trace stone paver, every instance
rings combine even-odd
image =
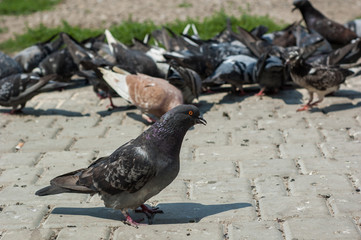
[[[155,216],[153,225],[142,225],[137,229],[123,224],[124,217],[119,211],[105,208],[99,196],[64,194],[42,197],[34,196],[35,191],[48,184],[53,177],[88,165],[97,158],[111,153],[122,144],[137,136],[149,127],[141,120],[138,109],[107,111],[108,100],[99,100],[90,87],[86,87],[38,95],[28,103],[23,116],[2,115],[0,119],[0,239],[101,239],[105,240],[130,239],[290,239],[361,239],[361,177],[360,142],[361,120],[360,116],[361,88],[360,77],[352,80],[334,96],[330,96],[317,108],[309,112],[295,112],[307,92],[303,89],[282,90],[279,94],[260,98],[252,96],[237,96],[224,92],[201,95],[199,107],[209,125],[196,127],[187,133],[181,152],[181,169],[177,179],[158,195],[149,200],[147,204],[161,208],[165,212]],[[119,98],[114,98],[115,103],[125,107],[129,104]],[[135,219],[143,218],[143,214],[131,213]]]

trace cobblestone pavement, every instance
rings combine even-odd
[[[91,86],[38,95],[28,102],[23,115],[7,115],[8,108],[0,108],[0,240],[32,239],[235,239],[361,239],[361,109],[361,78],[353,78],[332,96],[327,97],[321,105],[309,112],[295,112],[307,95],[304,89],[287,89],[274,96],[254,97],[255,87],[246,88],[251,94],[242,97],[230,94],[226,91],[200,96],[200,108],[209,125],[195,127],[186,134],[181,153],[181,170],[176,180],[158,195],[152,198],[148,203],[160,207],[165,213],[156,215],[153,225],[143,225],[138,229],[123,224],[121,212],[105,208],[99,197],[79,194],[64,194],[42,197],[35,196],[34,192],[48,184],[50,179],[60,174],[86,166],[98,157],[108,154],[127,141],[135,137],[148,127],[141,119],[137,109],[105,110],[109,100],[99,100],[92,91]],[[128,106],[122,99],[116,97],[115,104]],[[135,214],[136,219],[144,216]]]

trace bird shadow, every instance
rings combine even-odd
[[[194,203],[190,202],[186,203],[166,203],[158,205],[159,209],[163,211],[163,214],[157,214],[154,219],[153,224],[179,224],[183,223],[198,222],[202,219],[209,216],[233,210],[235,210],[253,206],[249,203],[212,204],[206,205],[198,203]],[[124,221],[125,219],[120,210],[102,207],[82,208],[62,207],[54,208],[51,214],[68,215],[75,215],[88,216],[98,218],[113,220],[119,220]],[[141,213],[130,212],[131,217],[134,219],[139,219],[144,218],[145,215]]]
[[[336,92],[332,94],[332,97],[344,97],[352,100],[356,99],[361,98],[361,92],[353,90],[347,89],[341,89]]]
[[[132,112],[128,112],[126,113],[127,117],[131,118],[136,121],[141,122],[146,125],[151,125],[153,124],[148,122],[141,116],[143,115]],[[152,118],[157,119],[156,117],[152,116]]]
[[[206,112],[210,111],[210,110],[214,105],[216,103],[211,103],[207,101],[203,100],[201,100],[196,104],[194,105],[197,106],[199,109],[201,113],[201,115],[205,114]]]
[[[330,112],[335,112],[347,110],[361,107],[361,102],[356,103],[358,104],[347,103],[343,103],[335,104],[321,108],[313,108],[308,111],[312,113],[318,112],[321,112],[325,114],[332,113]]]
[[[96,113],[102,117],[108,116],[112,114],[117,112],[121,112],[131,110],[136,109],[136,106],[130,105],[126,106],[122,106],[118,107],[105,110],[101,111],[99,111]]]
[[[39,116],[46,115],[48,116],[53,115],[57,115],[69,117],[79,117],[90,116],[90,114],[83,114],[79,112],[72,111],[60,109],[48,109],[44,110],[42,109],[24,108],[21,112],[17,113],[16,114],[20,116]],[[0,113],[8,114],[11,111],[8,109],[0,109]]]
[[[283,100],[285,104],[290,105],[295,105],[302,104],[303,102],[303,94],[295,89],[296,88],[290,88],[288,89],[281,90],[278,92],[279,93],[267,95],[270,97],[275,99],[279,99]]]

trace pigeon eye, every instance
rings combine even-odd
[[[191,117],[193,115],[193,111],[189,111],[188,113]]]

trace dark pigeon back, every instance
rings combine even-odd
[[[20,73],[22,72],[21,66],[12,58],[4,53],[0,51],[0,79],[13,74]]]

